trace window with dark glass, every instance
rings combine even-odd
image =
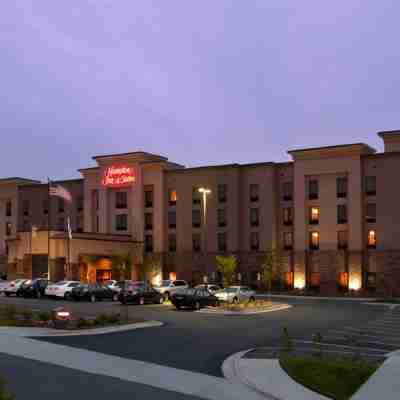
[[[284,182],[282,186],[282,190],[283,198],[284,201],[292,201],[293,199],[293,182]]]
[[[250,235],[250,249],[253,251],[258,251],[259,249],[259,233],[257,232],[251,232]]]
[[[170,206],[175,206],[177,201],[177,191],[174,189],[169,189],[168,193],[169,203]]]
[[[176,234],[169,234],[168,237],[168,246],[169,252],[176,252],[177,247]]]
[[[318,180],[310,180],[308,183],[308,196],[310,200],[317,199],[318,199],[319,195],[319,185]]]
[[[9,199],[6,203],[6,217],[11,217],[12,215],[12,203]]]
[[[83,231],[83,219],[82,215],[78,215],[76,218],[76,230],[78,233],[82,233]]]
[[[100,229],[100,224],[99,217],[100,216],[96,215],[95,222],[95,232],[97,232],[98,233]]]
[[[226,252],[227,248],[227,236],[225,232],[221,232],[217,234],[218,247],[218,251],[221,252]]]
[[[99,210],[99,191],[97,189],[93,189],[95,190],[92,190],[92,201],[93,207],[97,210]]]
[[[227,200],[227,185],[225,184],[218,184],[218,202],[221,203],[225,203]]]
[[[293,208],[291,207],[287,207],[283,208],[283,224],[286,226],[291,226],[293,223]]]
[[[170,229],[175,229],[176,227],[176,212],[174,211],[169,211],[168,214],[168,225]]]
[[[338,249],[347,249],[348,245],[348,232],[346,231],[338,231],[337,238],[337,245]]]
[[[145,213],[145,229],[148,230],[152,230],[153,228],[153,213]]]
[[[311,232],[310,231],[309,238],[310,236],[309,242],[309,246],[310,250],[318,250],[319,248],[320,236],[319,232],[315,231]]]
[[[259,201],[259,185],[257,184],[250,184],[250,200],[251,202],[255,202]]]
[[[12,226],[11,222],[6,222],[5,227],[5,234],[6,236],[10,236],[12,233]]]
[[[201,212],[199,209],[196,209],[192,210],[192,226],[195,228],[197,228],[201,227]]]
[[[42,206],[42,210],[44,215],[47,215],[49,212],[49,201],[50,200],[46,199],[44,201],[43,199]]]
[[[145,235],[145,251],[146,253],[150,253],[153,252],[153,236],[151,235]]]
[[[128,204],[128,195],[126,191],[119,191],[115,192],[115,208],[120,209],[126,209]]]
[[[84,200],[83,196],[78,196],[76,200],[76,206],[77,212],[79,212],[83,211],[84,207]]]
[[[145,207],[148,208],[152,208],[153,206],[153,189],[147,188],[144,193],[145,195]]]
[[[309,210],[309,224],[311,225],[315,225],[319,224],[320,212],[320,211],[319,207],[310,207]]]
[[[120,214],[116,215],[116,230],[119,231],[126,231],[128,228],[128,221],[127,214]],[[97,223],[98,225],[98,222]]]
[[[201,235],[199,234],[193,234],[192,237],[192,248],[194,252],[198,252],[201,251]]]
[[[337,193],[337,197],[339,198],[343,198],[347,197],[347,188],[348,184],[347,177],[339,177],[336,179]]]
[[[376,195],[376,177],[374,176],[366,176],[365,179],[365,194],[368,196]]]
[[[366,206],[366,221],[369,223],[375,223],[376,221],[376,204],[374,203],[368,203]]]
[[[65,204],[64,199],[60,198],[58,198],[58,211],[59,213],[63,213],[65,210]]]
[[[251,208],[250,211],[250,225],[254,227],[259,226],[259,212],[258,208]]]
[[[226,210],[224,209],[218,209],[217,211],[218,223],[218,227],[225,227],[227,225],[226,214]]]
[[[368,231],[367,242],[367,247],[370,248],[376,248],[376,240],[377,242],[376,235],[376,231],[374,230],[370,230]]]
[[[283,235],[283,245],[285,250],[292,250],[293,248],[293,233],[291,232],[284,232]]]
[[[61,231],[65,231],[65,221],[64,217],[59,217],[57,223],[57,229]]]
[[[192,201],[193,205],[196,205],[201,204],[201,193],[199,191],[199,187],[193,187],[192,190]]]
[[[30,212],[30,204],[29,200],[23,200],[23,215],[25,216],[29,216]]]
[[[347,223],[347,206],[344,204],[339,204],[337,207],[337,222],[338,224],[342,224]]]

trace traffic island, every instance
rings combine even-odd
[[[207,307],[200,310],[198,312],[202,313],[218,315],[251,315],[271,312],[285,310],[291,308],[292,306],[288,304],[271,302],[269,301],[258,300],[253,302],[231,303],[227,303],[221,302],[218,306],[214,307]]]

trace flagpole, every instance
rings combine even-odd
[[[50,223],[51,206],[50,187],[50,180],[48,177],[48,232],[48,247],[48,279],[50,282],[50,228],[51,230]]]

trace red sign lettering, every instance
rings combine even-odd
[[[107,186],[115,187],[116,186],[125,186],[134,183],[136,179],[134,172],[134,168],[130,167],[122,166],[112,166],[105,169],[104,175],[102,181],[102,185]]]

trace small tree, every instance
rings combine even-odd
[[[141,275],[140,279],[144,281],[149,281],[151,282],[161,274],[161,264],[159,260],[155,260],[153,257],[149,257],[145,259],[143,263],[143,267],[140,274]]]
[[[278,247],[273,243],[268,251],[266,255],[263,263],[261,266],[262,275],[261,273],[263,283],[267,288],[269,295],[271,292],[272,286],[272,282],[276,277],[281,281],[282,263],[282,256],[280,251]]]
[[[223,278],[223,282],[224,286],[230,286],[234,282],[236,267],[237,269],[237,260],[235,256],[231,255],[229,256],[216,256],[217,269],[221,274]]]
[[[126,253],[128,254],[120,254],[112,255],[111,258],[112,266],[112,270],[113,276],[117,276],[122,280],[131,278],[132,269],[133,261],[132,263],[132,258],[130,253]]]

